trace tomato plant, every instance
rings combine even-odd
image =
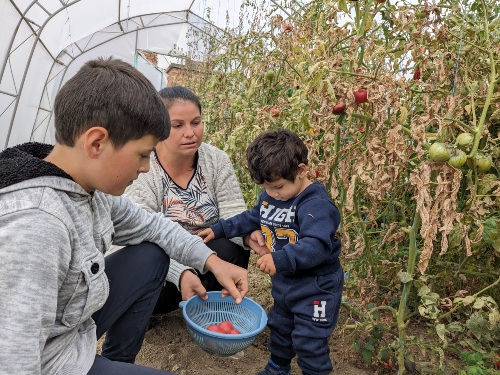
[[[233,29],[210,33],[194,31],[193,48],[204,46],[202,50],[186,57],[186,61],[196,61],[195,68],[185,70],[186,85],[202,97],[206,140],[227,152],[233,162],[245,199],[251,207],[259,193],[245,169],[245,150],[253,138],[264,129],[283,127],[297,132],[309,148],[309,172],[324,185],[341,212],[342,263],[350,277],[346,280],[345,297],[359,302],[359,306],[343,305],[342,309],[356,315],[359,324],[348,325],[361,336],[379,323],[372,315],[377,311],[385,311],[384,336],[374,339],[390,349],[394,367],[403,372],[406,356],[412,354],[417,368],[430,363],[428,370],[445,372],[449,353],[457,356],[462,352],[479,352],[492,359],[494,349],[500,346],[499,286],[500,282],[500,118],[500,4],[495,0],[451,2],[378,3],[374,1],[314,0],[300,7],[293,1],[285,9],[291,16],[284,22],[280,8],[264,9],[252,2],[253,23],[249,30]],[[429,331],[420,338],[408,335],[407,330],[414,322],[425,324]],[[368,363],[380,349],[360,344],[359,352]],[[215,60],[198,61],[209,50]]]

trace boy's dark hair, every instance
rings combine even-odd
[[[193,103],[198,107],[201,115],[202,107],[199,99],[193,92],[186,88],[182,86],[170,86],[172,87],[167,87],[160,90],[159,93],[165,104],[168,110],[177,100],[189,101]]]
[[[266,131],[257,136],[248,148],[246,154],[249,172],[253,180],[258,184],[262,184],[265,182],[272,182],[282,178],[293,182],[297,174],[299,164],[308,164],[308,149],[301,139],[294,133],[286,129],[277,129],[279,130]]]
[[[54,105],[55,121],[55,138],[58,143],[73,147],[77,138],[87,130],[95,126],[100,126],[108,130],[110,140],[115,148],[122,148],[128,141],[139,139],[146,135],[151,135],[161,140],[167,139],[170,131],[170,120],[166,108],[151,82],[141,73],[128,63],[110,57],[88,61],[71,79],[67,81],[57,94]]]

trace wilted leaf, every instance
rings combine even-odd
[[[438,335],[441,340],[445,341],[445,334],[447,331],[444,324],[438,324],[436,327],[436,331]]]
[[[409,273],[402,271],[398,273],[398,276],[401,282],[405,284],[413,280],[413,278]]]
[[[461,323],[457,322],[450,322],[452,323],[448,324],[447,329],[450,332],[462,332],[464,329],[463,325]]]
[[[463,305],[465,306],[469,305],[474,302],[475,298],[475,297],[472,296],[468,296],[463,299]]]
[[[489,193],[492,189],[498,186],[498,181],[496,176],[492,174],[485,174],[478,182],[478,187],[477,194],[481,195],[485,195]]]
[[[489,320],[493,330],[494,329],[500,324],[500,315],[499,311],[495,309],[491,312],[490,312],[488,316]]]
[[[491,333],[489,331],[489,324],[487,320],[481,315],[477,312],[474,312],[466,322],[466,325],[469,330],[476,336],[476,338],[480,340],[483,335]]]
[[[478,310],[483,308],[485,304],[483,299],[482,298],[478,298],[474,303],[473,308]]]
[[[421,296],[423,296],[428,294],[432,291],[430,289],[427,285],[423,285],[418,291],[418,295]]]

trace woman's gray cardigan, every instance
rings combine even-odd
[[[232,164],[227,154],[223,151],[209,144],[202,143],[198,150],[199,155],[198,162],[206,181],[210,196],[214,199],[218,207],[219,213],[219,217],[226,219],[247,210]],[[163,203],[163,194],[162,171],[156,160],[154,152],[152,152],[150,158],[150,169],[148,173],[142,173],[134,183],[126,189],[124,195],[141,206],[149,212],[161,212]],[[190,268],[171,259],[169,270],[167,276],[167,281],[174,283],[179,289],[179,279],[183,271]],[[243,246],[243,242],[241,238],[235,238],[231,240],[241,246]]]

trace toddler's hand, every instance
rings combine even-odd
[[[270,276],[274,276],[276,273],[276,269],[271,253],[263,255],[261,258],[258,259],[256,264],[259,269]]]
[[[249,235],[245,236],[243,240],[244,244],[248,246],[253,250],[259,255],[262,256],[266,254],[269,254],[270,252],[267,247],[266,247],[264,238],[261,230],[259,229],[260,230],[256,230]]]
[[[206,243],[213,239],[214,239],[215,236],[213,230],[209,228],[207,228],[205,229],[199,233],[198,232],[198,236],[202,237],[204,239],[204,243]]]

